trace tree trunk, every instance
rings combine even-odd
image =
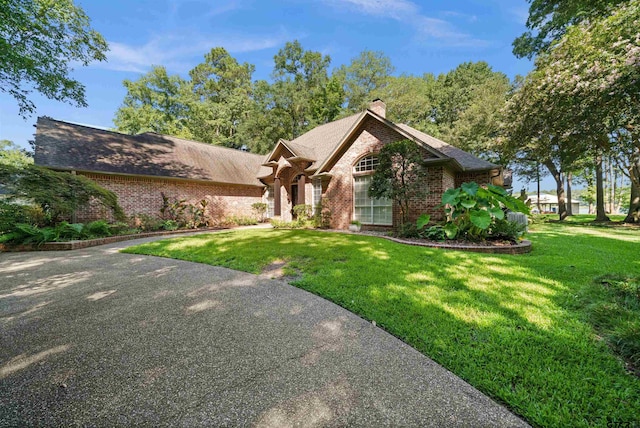
[[[541,192],[540,187],[540,164],[536,163],[537,183],[537,204],[538,214],[542,214],[541,206],[540,201]]]
[[[558,200],[558,210],[559,220],[562,221],[566,219],[567,215],[565,199],[564,177],[561,171],[558,170],[553,162],[548,161],[544,163],[547,168],[556,182],[556,188]]]
[[[613,163],[611,157],[609,157],[608,162],[608,186],[609,190],[608,211],[609,214],[614,214],[614,210],[615,188],[615,183],[613,171]]]
[[[640,186],[637,185],[638,178],[640,178],[640,160],[634,167],[630,169],[631,183],[631,190],[629,210],[627,216],[623,221],[626,223],[640,223]]]
[[[609,217],[606,215],[605,208],[604,186],[603,179],[603,165],[602,156],[600,152],[598,151],[595,162],[596,166],[596,217],[595,221],[599,221],[602,222],[606,221],[610,221]]]
[[[573,216],[574,214],[572,208],[572,174],[573,173],[569,172],[566,174],[566,178],[567,184],[566,182],[567,192],[567,198],[568,202],[567,209],[567,216]]]

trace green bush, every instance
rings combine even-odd
[[[302,220],[298,219],[293,221],[285,221],[273,218],[269,221],[274,229],[312,229],[318,227],[314,219],[310,219]]]
[[[165,220],[162,225],[162,229],[169,231],[177,230],[179,227],[178,223],[174,220]]]
[[[313,207],[310,205],[301,204],[299,205],[295,205],[293,208],[293,212],[296,217],[296,219],[302,222],[306,222],[308,220],[312,217]]]
[[[417,238],[420,236],[417,228],[415,224],[407,222],[402,224],[398,227],[396,235],[401,238]]]
[[[259,224],[255,217],[251,216],[238,216],[232,215],[226,217],[224,223],[228,225],[244,226],[253,225]]]
[[[314,221],[317,227],[322,228],[329,228],[331,223],[332,212],[330,206],[329,199],[325,197],[322,197],[316,207],[316,210],[314,216]]]
[[[111,235],[135,234],[140,232],[140,230],[136,228],[133,228],[128,224],[124,222],[117,222],[109,225],[109,231]]]
[[[80,223],[71,224],[65,221],[64,221],[54,226],[55,237],[51,240],[56,241],[63,241],[70,240],[79,239],[83,237],[83,233],[84,225]]]
[[[251,205],[252,209],[259,220],[261,222],[263,222],[268,208],[268,206],[266,203],[258,202]]]
[[[526,227],[525,225],[503,219],[496,219],[490,227],[488,237],[495,239],[501,239],[513,241],[517,241],[525,232]]]
[[[130,221],[131,226],[139,229],[143,231],[157,231],[162,229],[164,221],[156,217],[146,214],[142,213],[138,213],[131,216]]]
[[[442,241],[446,240],[446,234],[442,226],[435,225],[424,229],[420,231],[420,237],[430,240],[435,241]]]
[[[124,214],[117,201],[117,196],[112,192],[100,186],[93,181],[83,176],[62,172],[58,172],[34,165],[27,165],[23,167],[17,167],[5,165],[0,165],[0,181],[11,193],[11,200],[22,199],[31,201],[42,208],[45,215],[46,225],[58,224],[61,220],[71,218],[74,212],[94,200],[109,209],[117,220],[121,220],[125,218]]]
[[[448,189],[442,196],[442,202],[441,206],[445,208],[447,219],[444,230],[449,239],[461,239],[475,241],[486,239],[492,225],[495,221],[505,219],[504,208],[516,212],[528,213],[529,209],[522,201],[509,195],[502,187],[489,184],[485,187],[480,187],[476,182],[468,182],[455,189]]]
[[[82,230],[83,235],[88,238],[97,238],[111,236],[112,234],[112,229],[108,222],[104,220],[98,220],[85,224]]]

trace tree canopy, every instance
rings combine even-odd
[[[566,173],[573,169],[575,161],[587,154],[606,153],[613,158],[636,186],[640,185],[640,178],[635,175],[640,157],[640,35],[636,29],[640,17],[640,1],[633,0],[609,14],[568,28],[565,35],[544,54],[537,58],[534,69],[508,104],[506,125],[510,142],[520,154],[532,153],[554,173],[553,169]],[[547,163],[555,158],[555,165]]]
[[[70,76],[74,64],[78,63],[85,66],[94,61],[106,61],[107,44],[101,35],[90,27],[90,20],[81,8],[75,5],[72,0],[0,0],[0,90],[9,94],[17,101],[20,115],[25,117],[34,112],[36,107],[28,96],[34,89],[48,98],[86,107],[85,89],[82,84]]]
[[[29,165],[33,163],[33,158],[24,150],[20,148],[11,141],[7,140],[0,140],[0,165],[7,165],[13,167],[22,167]]]
[[[583,22],[587,22],[593,19],[607,14],[617,6],[628,2],[628,0],[527,0],[530,4],[529,15],[526,25],[529,30],[513,41],[513,54],[520,58],[525,57],[530,59],[540,53],[545,52],[555,41],[560,40],[570,26]]]

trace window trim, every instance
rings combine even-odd
[[[389,222],[381,223],[374,221],[374,206],[373,201],[382,199],[384,198],[371,198],[368,194],[368,188],[367,191],[367,198],[370,202],[368,205],[368,209],[370,210],[371,222],[365,222],[356,218],[356,179],[363,177],[371,177],[375,172],[375,168],[380,164],[377,162],[378,154],[376,153],[368,153],[361,157],[353,164],[352,173],[352,218],[361,222],[362,224],[374,226],[393,226],[393,201],[388,198],[389,204],[381,206],[388,207],[391,209]],[[376,158],[376,161],[372,161],[371,164],[373,168],[365,171],[357,171],[358,166],[365,158]]]

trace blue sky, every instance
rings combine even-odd
[[[511,41],[525,30],[528,6],[525,0],[282,0],[278,1],[250,0],[187,1],[181,0],[132,0],[90,1],[77,1],[92,21],[92,27],[103,35],[109,44],[108,61],[75,70],[73,75],[86,86],[88,108],[77,108],[32,94],[38,112],[25,121],[19,115],[15,100],[0,92],[0,139],[9,139],[24,147],[36,131],[33,126],[38,115],[46,115],[57,119],[103,127],[112,127],[114,114],[125,95],[122,79],[136,79],[153,65],[165,65],[170,72],[185,75],[193,67],[202,61],[204,54],[214,47],[223,46],[240,61],[255,64],[254,79],[269,79],[273,66],[273,57],[287,41],[299,40],[305,49],[315,50],[331,56],[333,68],[348,63],[364,49],[382,51],[390,57],[397,74],[444,73],[467,61],[485,60],[497,71],[503,72],[511,78],[518,74],[525,74],[533,67],[529,61],[517,59],[511,53]]]

